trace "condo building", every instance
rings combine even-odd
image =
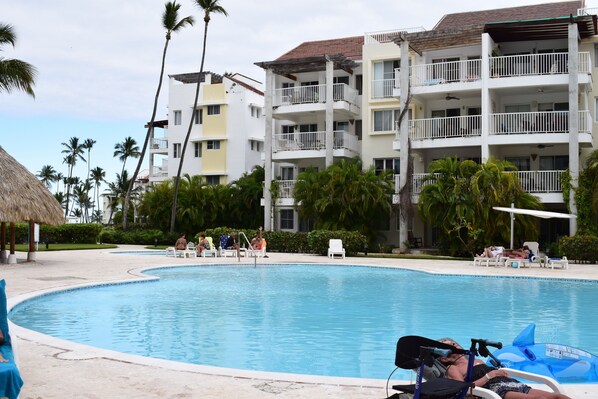
[[[568,213],[561,184],[561,176],[568,170],[574,188],[585,158],[595,149],[597,142],[592,133],[596,123],[598,95],[593,86],[593,76],[596,66],[597,28],[595,10],[585,8],[584,0],[561,2],[445,15],[433,29],[410,28],[368,33],[362,36],[309,42],[305,42],[274,60],[255,63],[265,70],[265,153],[266,187],[264,195],[266,229],[309,231],[309,222],[299,218],[292,195],[292,188],[298,174],[307,167],[326,168],[339,159],[360,156],[365,167],[373,166],[378,170],[392,170],[395,176],[395,204],[401,187],[411,185],[412,208],[416,208],[423,179],[431,162],[448,156],[484,162],[492,158],[507,160],[516,165],[520,183],[524,190],[538,197],[546,210]],[[433,246],[437,233],[413,212],[411,219],[400,217],[401,209],[396,214],[389,214],[383,230],[388,242],[397,246],[414,237],[421,238],[424,246]],[[555,242],[559,236],[576,233],[576,220],[542,219],[540,242]],[[278,198],[271,197],[268,185],[272,179],[278,180],[281,189]],[[576,213],[573,195],[568,200],[571,212]]]

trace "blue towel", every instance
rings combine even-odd
[[[0,280],[0,328],[4,334],[5,340],[4,344],[0,346],[0,351],[2,354],[9,362],[0,363],[0,397],[6,397],[10,399],[16,399],[18,396],[23,384],[19,371],[16,366],[14,359],[8,327],[7,314],[7,305],[5,289],[5,280]]]

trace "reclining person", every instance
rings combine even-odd
[[[475,386],[485,388],[494,392],[504,399],[530,399],[534,398],[561,399],[572,399],[566,395],[534,389],[527,385],[522,383],[515,379],[508,376],[506,371],[487,365],[480,359],[475,359],[472,374],[472,382]],[[464,381],[466,377],[468,368],[468,360],[463,354],[452,354],[448,357],[440,357],[439,360],[447,367],[446,372],[446,377],[460,381]],[[456,347],[454,348],[463,349],[460,345],[450,338],[443,338],[437,341]]]
[[[513,250],[510,257],[519,257],[525,259],[531,259],[535,255],[530,248],[526,245],[525,244],[522,248]]]
[[[492,246],[490,247],[484,248],[484,251],[479,255],[476,256],[481,257],[493,258],[499,255],[502,255],[503,251],[503,247]]]

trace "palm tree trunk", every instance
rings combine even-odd
[[[204,19],[205,21],[202,55],[200,68],[193,107],[186,136],[182,147],[181,156],[175,180],[174,193],[171,215],[170,233],[174,232],[175,227],[177,203],[179,183],[186,150],[193,124],[194,117],[197,106],[200,88],[201,78],[203,72],[205,57],[208,27],[209,19]]]
[[[158,86],[156,91],[152,113],[145,139],[139,159],[138,163],[132,177],[132,182],[135,181],[142,165],[149,141],[150,135],[153,131],[153,126],[157,111],[157,106],[162,85],[165,66],[165,60],[169,43],[169,39],[167,38],[164,46],[161,67],[160,76]],[[133,184],[130,184],[127,191],[123,208],[123,230],[127,231],[127,218],[130,196],[133,188]]]
[[[73,165],[69,165],[69,176],[67,182],[67,186],[66,190],[67,190],[66,197],[65,216],[65,220],[68,215],[69,206],[70,196],[71,179],[72,175]]]

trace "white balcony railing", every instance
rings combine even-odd
[[[577,10],[577,15],[579,16],[594,15],[598,15],[598,8],[582,8]]]
[[[509,113],[499,113],[491,115],[490,134],[519,134],[542,133],[569,133],[569,111],[549,111],[547,112],[531,112]],[[591,133],[592,123],[590,112],[586,110],[579,112],[578,124],[580,133]]]
[[[393,97],[393,92],[395,81],[395,79],[380,79],[372,81],[371,93],[371,97],[374,99],[385,98],[389,98]]]
[[[520,184],[524,191],[531,193],[558,193],[562,192],[561,177],[565,171],[561,170],[545,170],[541,171],[526,171],[504,172],[517,174]],[[425,178],[430,175],[427,173],[414,173],[412,177],[412,194],[417,195],[421,194],[422,189],[425,185],[433,183],[433,181],[425,181]],[[400,187],[400,175],[395,175],[395,188]]]
[[[489,58],[490,77],[495,78],[523,76],[568,74],[568,53],[544,53],[542,54],[528,54],[493,57]],[[417,65],[410,66],[410,81],[412,86],[430,86],[458,82],[475,82],[481,78],[481,59],[465,60]],[[590,74],[592,70],[592,60],[589,52],[579,52],[578,57],[578,73]],[[400,88],[399,67],[395,71],[395,88]]]
[[[494,78],[520,76],[545,75],[568,74],[568,53],[544,53],[542,54],[530,54],[490,57],[490,76]],[[578,69],[580,73],[591,73],[591,60],[589,52],[580,52],[578,55]]]
[[[480,136],[481,116],[477,115],[473,116],[464,116],[440,118],[417,119],[409,121],[410,137],[413,140],[435,139],[442,138],[461,137]]]
[[[157,177],[168,177],[168,169],[163,167],[154,166],[152,170],[152,176]]]
[[[320,85],[313,85],[276,89],[274,90],[273,103],[274,106],[305,104],[322,103],[326,102],[326,84]],[[352,104],[357,104],[358,91],[343,83],[337,83],[333,85],[333,101],[346,101]]]
[[[396,38],[402,33],[409,33],[422,32],[426,30],[422,27],[412,27],[410,28],[398,29],[392,30],[372,32],[367,32],[364,36],[364,40],[365,44],[382,43],[387,43],[391,42]]]
[[[319,150],[324,150],[326,145],[326,131],[318,131],[316,132],[302,132],[275,134],[273,142],[273,152],[290,151]],[[354,134],[348,133],[343,130],[338,130],[334,132],[333,149],[345,149],[357,152],[358,148],[358,139]]]
[[[293,198],[293,190],[296,180],[278,180],[280,198]]]
[[[167,150],[168,148],[168,140],[163,138],[153,138],[151,148],[154,149]]]
[[[481,59],[474,59],[472,60],[465,60],[416,65],[410,67],[410,77],[412,86],[429,86],[447,83],[462,82],[473,82],[481,79]],[[400,87],[399,80],[399,73],[400,69],[395,69],[395,87]]]

